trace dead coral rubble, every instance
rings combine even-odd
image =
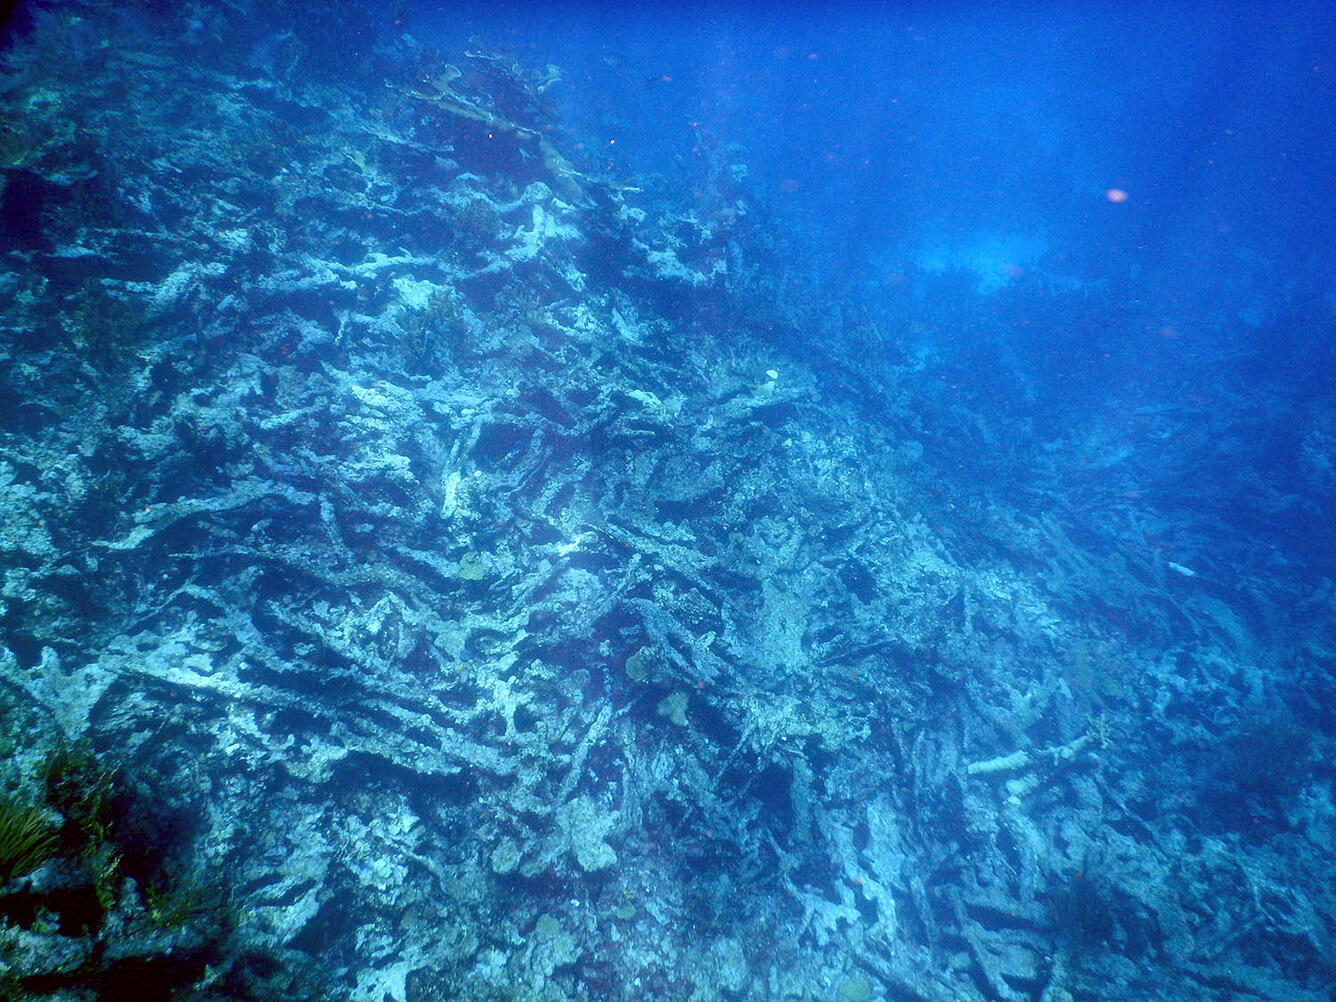
[[[1244,831],[1187,829],[1190,785],[1164,780],[1162,750],[1217,737],[1177,709],[1219,679],[1262,685],[1243,625],[1216,599],[1147,588],[1148,567],[1086,553],[1043,520],[999,507],[983,528],[1004,542],[963,559],[926,509],[929,483],[909,406],[876,426],[802,363],[738,329],[708,327],[658,306],[688,288],[736,316],[770,291],[745,265],[746,239],[645,194],[602,183],[545,153],[520,176],[470,158],[469,127],[514,122],[443,68],[431,92],[397,78],[340,85],[302,72],[302,37],[281,37],[285,59],[234,66],[192,59],[198,33],[150,43],[98,4],[54,6],[5,54],[3,103],[26,111],[1,168],[6,192],[41,192],[43,206],[1,259],[0,664],[13,785],[41,749],[75,739],[154,771],[196,798],[198,865],[222,874],[237,905],[235,942],[288,961],[319,956],[335,998],[384,1002],[443,998],[1090,999],[1112,984],[1128,996],[1325,999],[1333,906],[1317,853],[1333,829],[1328,791],[1299,764],[1276,841],[1246,846]],[[89,947],[88,937],[6,915],[5,957]],[[652,220],[689,218],[728,253],[698,267]],[[1080,612],[1092,594],[1133,604],[1146,629],[1133,639]],[[63,45],[82,17],[116,43],[89,49]],[[100,946],[134,943],[135,930],[105,928]],[[474,86],[519,71],[497,58]],[[558,146],[524,123],[515,142]],[[1087,860],[1098,860],[1097,883],[1072,882]],[[96,998],[92,982],[60,998]]]

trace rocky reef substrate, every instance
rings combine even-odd
[[[311,32],[289,32],[243,3],[132,15],[100,3],[44,5],[4,55],[0,149],[0,706],[4,730],[0,974],[10,998],[154,998],[859,1000],[1328,999],[1333,970],[1331,735],[1313,723],[1322,672],[1296,689],[1294,663],[1264,643],[1285,599],[1145,546],[1072,539],[1058,510],[955,493],[932,458],[934,429],[969,423],[907,372],[875,402],[791,348],[814,303],[786,307],[785,280],[726,159],[701,163],[703,199],[689,206],[579,164],[546,99],[555,77],[484,51],[438,55],[392,33],[339,74]],[[1305,664],[1332,664],[1331,626],[1306,633]],[[1329,587],[1294,615],[1331,623]]]

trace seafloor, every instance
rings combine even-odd
[[[1336,636],[1331,586],[1292,584],[1282,554],[1223,527],[1207,502],[1183,525],[1155,515],[1138,456],[1075,436],[1025,458],[1025,483],[993,492],[950,459],[1006,447],[955,394],[908,361],[872,372],[838,364],[852,328],[791,265],[727,146],[698,149],[690,200],[584,159],[547,100],[555,75],[483,49],[443,54],[394,36],[349,61],[335,42],[364,30],[354,9],[335,4],[291,33],[245,4],[183,5],[132,15],[107,3],[38,6],[34,30],[12,41],[0,77],[0,571],[0,779],[0,985],[6,999],[697,1000],[1328,1000],[1336,979],[1331,667]],[[1158,443],[1156,470],[1210,450],[1184,404],[1137,414],[1134,440]],[[1073,468],[1083,472],[1079,494],[1058,489]],[[1259,508],[1295,505],[1257,488]]]

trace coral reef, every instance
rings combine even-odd
[[[36,26],[5,51],[0,175],[6,211],[0,281],[0,676],[5,788],[62,816],[67,842],[52,854],[24,809],[0,817],[5,974],[38,998],[157,998],[502,999],[895,999],[916,1001],[1122,998],[1327,999],[1336,904],[1327,849],[1336,830],[1329,772],[1299,770],[1262,830],[1206,811],[1227,776],[1201,759],[1227,742],[1253,796],[1270,779],[1240,745],[1266,737],[1233,721],[1274,668],[1241,607],[1287,608],[1275,594],[1220,587],[1216,573],[1173,574],[1160,550],[1072,539],[1058,510],[950,494],[925,427],[978,435],[967,407],[906,380],[868,400],[854,374],[820,367],[788,338],[820,307],[776,266],[783,248],[750,227],[743,189],[717,176],[709,204],[685,207],[576,163],[544,94],[557,76],[481,50],[444,60],[387,34],[343,80],[321,66],[344,4],[294,33],[257,4],[196,5],[136,20],[81,2],[35,6]],[[1289,746],[1330,762],[1332,731]],[[1306,614],[1331,622],[1329,593]],[[1330,635],[1308,654],[1331,663]]]

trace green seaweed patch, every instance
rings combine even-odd
[[[45,811],[39,808],[10,801],[0,802],[0,884],[31,873],[57,853],[58,839],[56,830],[49,822]]]

